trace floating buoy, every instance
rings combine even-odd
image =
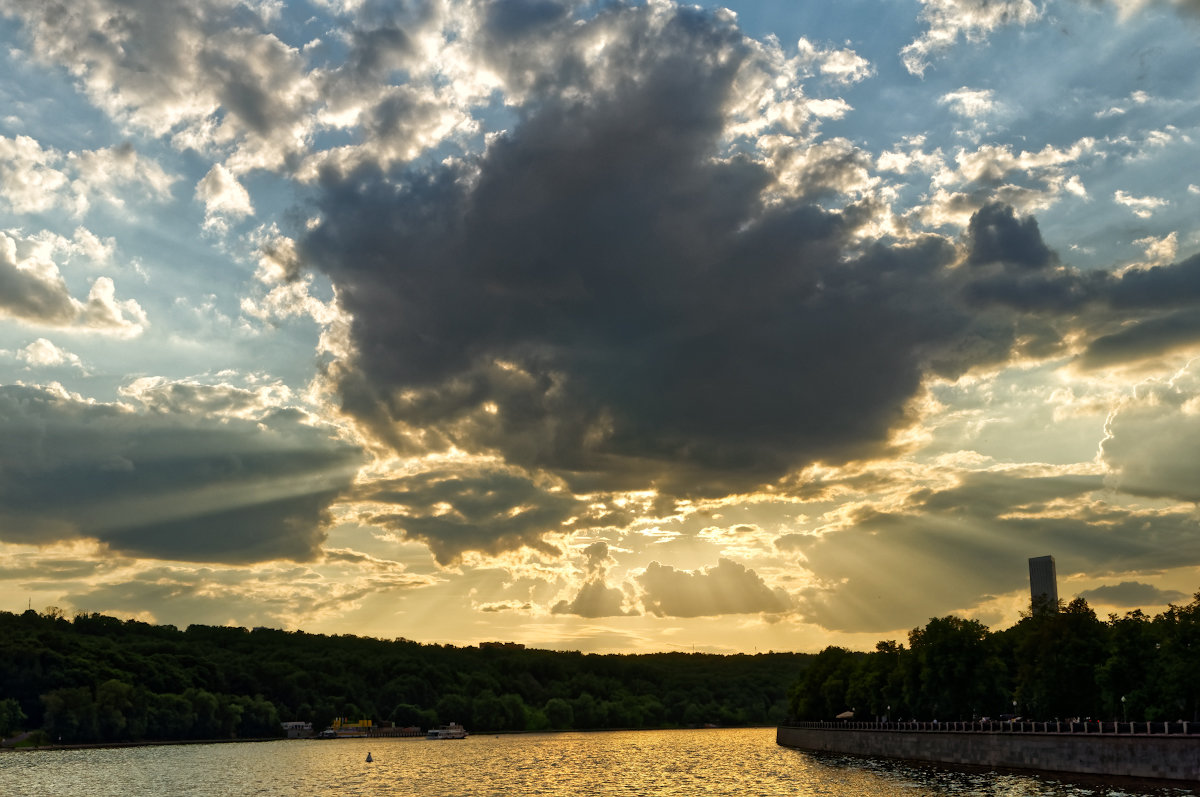
[[[373,761],[372,755],[369,751],[366,758],[366,762],[370,763],[371,762]]]

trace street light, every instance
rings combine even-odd
[[[1122,704],[1123,714],[1123,721],[1127,721],[1126,696],[1123,695],[1120,699]]]

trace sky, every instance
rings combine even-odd
[[[866,649],[948,613],[1004,629],[1029,605],[1027,558],[1054,555],[1061,598],[1084,597],[1101,617],[1189,602],[1200,585],[1200,3],[1195,0],[764,0],[693,6],[662,0],[0,0],[0,608],[95,612],[159,623],[258,626],[467,645],[493,640],[592,652]]]

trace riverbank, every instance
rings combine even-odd
[[[225,739],[157,740],[123,741],[67,744],[59,743],[49,743],[36,745],[22,744],[17,737],[7,739],[0,743],[0,752],[28,752],[62,750],[99,749],[112,749],[167,746],[248,743],[286,740],[286,737],[264,737]]]
[[[291,741],[323,741],[410,739],[425,740],[427,734],[407,734],[374,733],[366,735],[325,738],[314,736],[289,738],[284,736],[223,739],[153,740],[103,742],[70,744],[50,743],[35,745],[15,746],[11,743],[22,737],[15,737],[0,741],[0,752],[10,752],[85,749],[109,749],[166,746],[217,744],[231,744],[245,742]],[[552,729],[512,731],[487,731],[471,735],[494,736],[531,736],[580,733],[589,734],[691,730],[724,730],[719,725],[704,726],[640,728]],[[734,726],[734,728],[763,730],[775,727],[775,725],[760,725]]]
[[[777,728],[777,744],[794,749],[851,755],[1020,771],[1122,778],[1142,781],[1200,784],[1200,734],[1073,733],[1044,730],[1015,731],[1010,723],[997,723],[989,729],[967,723],[959,730],[927,723],[915,729],[904,724],[833,723],[802,723]]]

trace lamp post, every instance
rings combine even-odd
[[[1126,696],[1122,695],[1120,699],[1122,704],[1123,716],[1123,721],[1127,722]]]

